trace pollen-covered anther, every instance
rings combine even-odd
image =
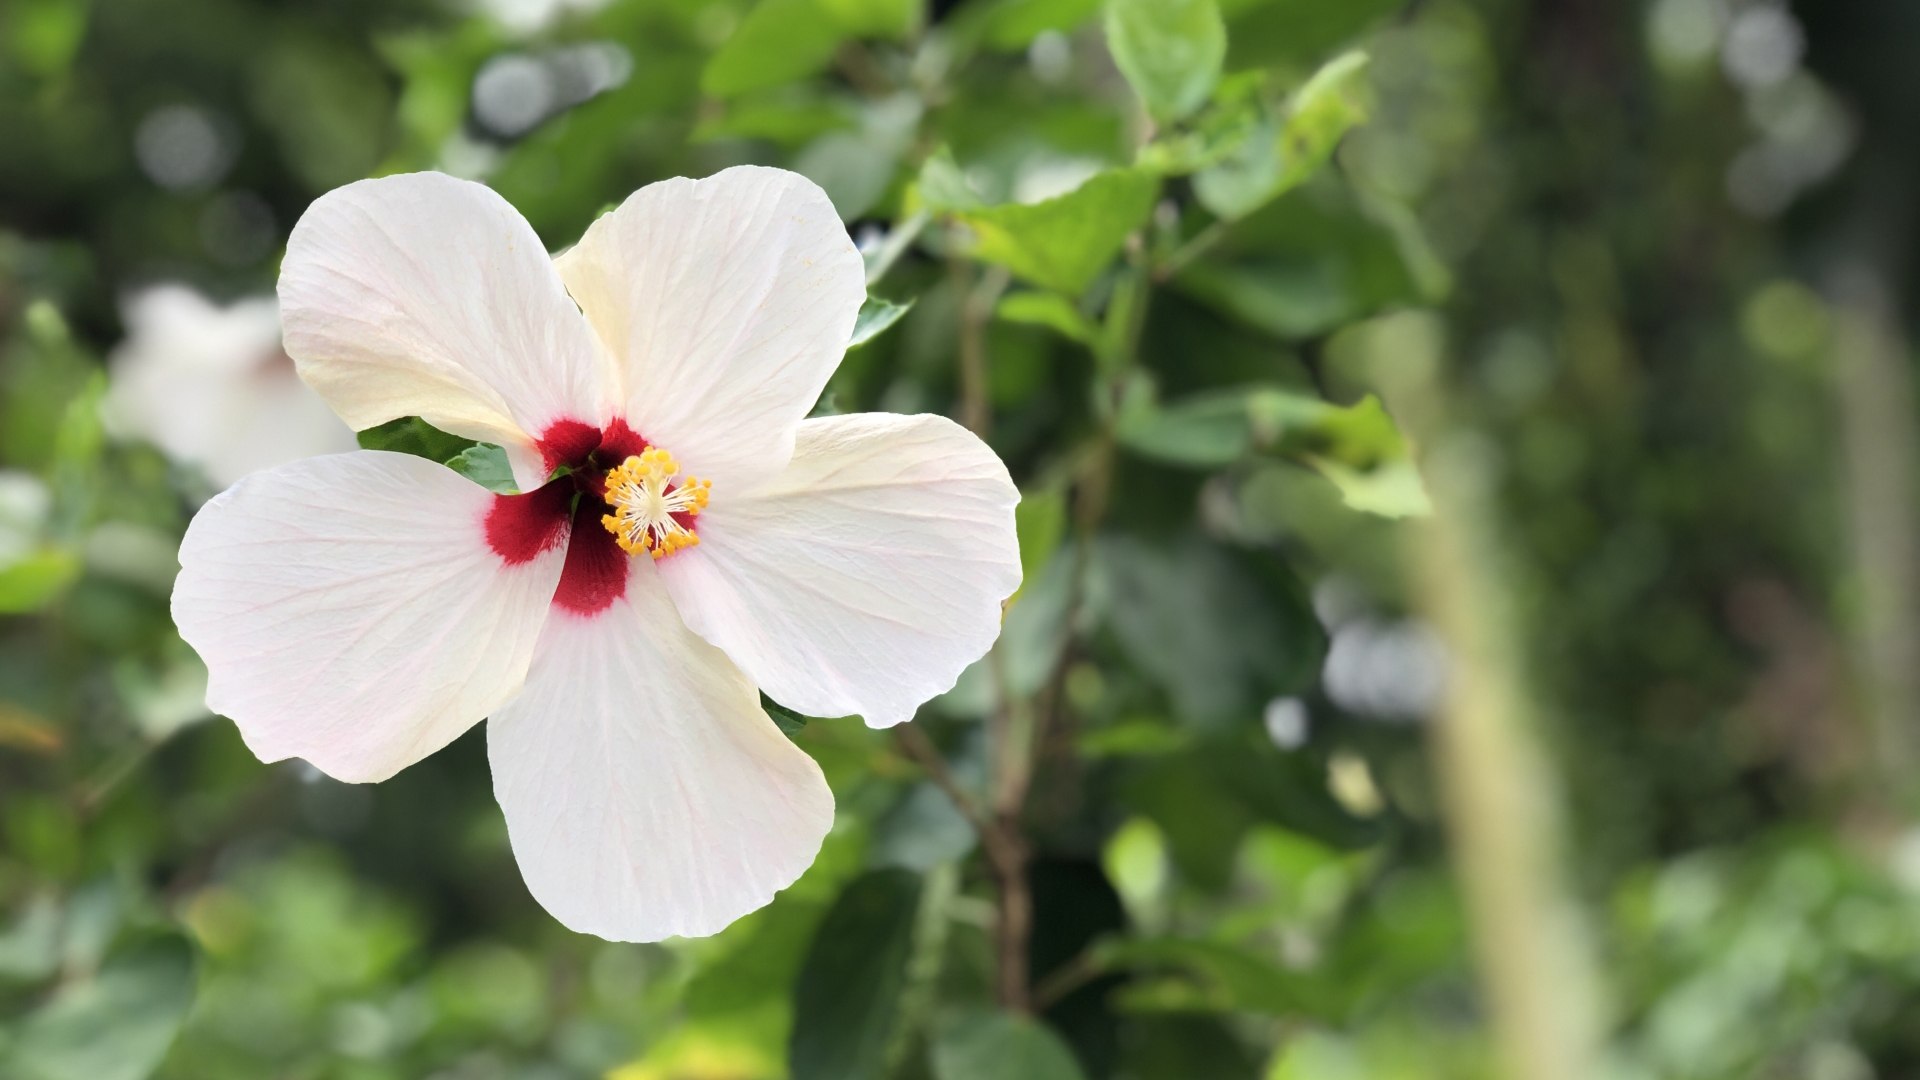
[[[712,482],[680,476],[680,466],[668,452],[655,446],[625,460],[606,474],[606,500],[614,507],[614,513],[603,515],[602,524],[614,535],[620,546],[630,554],[646,553],[656,560],[683,548],[699,544],[699,537],[679,519],[695,517],[708,503]]]

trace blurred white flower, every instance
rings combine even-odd
[[[127,336],[110,358],[111,383],[103,408],[109,431],[118,437],[148,439],[176,461],[199,466],[216,485],[226,487],[248,473],[316,455],[357,449],[354,434],[300,378],[281,347],[277,304],[271,297],[249,298],[222,308],[183,284],[164,284],[135,294],[122,305]]]

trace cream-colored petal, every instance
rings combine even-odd
[[[182,543],[171,608],[181,636],[199,652],[209,671],[208,707],[235,720],[247,745],[264,761],[300,756],[336,779],[357,782],[382,780],[449,742],[519,692],[561,571],[564,544],[510,566],[488,544],[484,523],[496,496],[441,465],[402,454],[358,451],[306,460],[250,476],[206,504],[193,519]]]
[[[655,574],[640,559],[623,598],[589,618],[556,608],[542,635],[525,691],[487,721],[489,754],[514,853],[530,891],[547,910],[570,929],[614,940],[641,941],[712,934],[770,900],[809,866],[834,818],[833,798],[816,763],[785,737],[760,708],[757,691],[723,654],[685,629]]]
[[[778,471],[791,454],[796,424],[808,414],[843,355],[865,292],[863,262],[827,196],[810,180],[785,170],[741,165],[698,181],[679,178],[649,185],[594,222],[578,245],[555,260],[568,288],[624,371],[626,419],[648,440],[667,449],[693,474],[736,489]]]
[[[961,671],[987,651],[999,633],[1001,605],[1022,580],[1012,511],[1019,498],[1003,464],[977,437],[944,417],[860,414],[807,420],[801,426],[789,466],[758,491],[730,498],[719,487],[697,522],[700,542],[657,563],[687,625],[723,650],[772,698],[802,713],[820,716],[859,714],[875,727],[910,719],[920,703],[952,687]]]
[[[537,235],[511,204],[483,185],[435,173],[415,173],[360,181],[329,192],[312,204],[291,233],[279,285],[286,348],[307,380],[355,430],[412,414],[457,435],[526,449],[556,420],[570,419],[598,427],[618,404],[618,375],[568,295]]]

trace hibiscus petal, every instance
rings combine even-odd
[[[567,286],[605,344],[625,367],[627,421],[646,438],[674,454],[694,475],[734,488],[776,472],[791,455],[795,426],[811,409],[844,352],[865,292],[863,262],[824,191],[801,175],[776,169],[742,165],[698,181],[679,178],[647,186],[592,224],[578,245],[555,260]]]
[[[352,782],[379,781],[440,748],[518,692],[563,565],[564,544],[510,566],[487,544],[484,522],[496,496],[444,467],[406,454],[361,451],[301,461],[248,477],[201,508],[182,542],[172,610],[181,634],[200,654],[209,669],[208,707],[235,720],[248,746],[264,761],[300,756],[333,777]]]
[[[833,821],[833,798],[816,763],[781,734],[760,707],[755,689],[721,652],[686,630],[647,561],[640,559],[624,597],[591,618],[555,609],[542,636],[525,692],[490,718],[486,727],[496,795],[505,813],[513,850],[530,891],[563,925],[612,940],[646,941],[711,934],[765,903],[807,869]]]
[[[328,192],[312,204],[292,231],[278,284],[287,349],[305,379],[357,430],[409,414],[461,436],[524,449],[556,420],[571,419],[599,427],[617,403],[617,373],[568,295],[535,232],[512,206],[486,186],[435,173],[417,173],[360,181]]]
[[[794,458],[785,470],[752,494],[723,499],[720,488],[698,520],[699,543],[657,564],[688,626],[721,648],[771,697],[803,713],[825,716],[859,713],[876,728],[907,720],[926,699],[951,688],[962,670],[985,653],[999,633],[1001,604],[1021,580],[1013,510],[1019,498],[1003,464],[978,438],[944,417],[861,414],[808,420],[800,425]]]

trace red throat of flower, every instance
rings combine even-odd
[[[510,565],[522,564],[562,543],[567,545],[564,566],[553,604],[581,616],[599,613],[624,595],[631,568],[630,556],[646,552],[656,560],[698,542],[695,518],[706,505],[709,483],[682,476],[673,458],[616,418],[603,429],[567,419],[552,424],[537,442],[548,475],[566,469],[538,489],[521,495],[497,495],[484,523],[491,549]]]

